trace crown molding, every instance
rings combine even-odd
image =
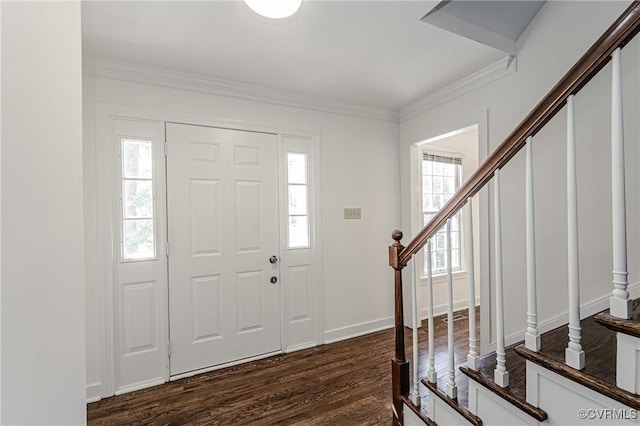
[[[455,99],[463,95],[502,78],[517,71],[516,56],[506,56],[506,57],[483,69],[466,77],[423,98],[400,109],[398,115],[398,119],[400,123],[415,117],[435,107]]]
[[[310,110],[352,116],[369,119],[386,121],[397,123],[398,119],[397,111],[386,109],[365,107],[338,102],[333,100],[301,95],[285,91],[210,77],[201,75],[113,61],[106,61],[93,58],[83,58],[83,75],[176,89],[226,97]]]

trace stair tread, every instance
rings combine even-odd
[[[595,320],[602,325],[614,331],[623,333],[640,338],[640,299],[635,299],[632,304],[632,310],[630,319],[624,319],[615,317],[610,314],[609,309],[595,316]]]
[[[585,354],[585,368],[581,370],[576,370],[565,365],[565,352],[568,342],[568,329],[566,325],[543,334],[541,341],[541,350],[537,352],[531,351],[523,346],[517,347],[516,352],[527,359],[594,390],[635,409],[640,409],[640,396],[634,394],[621,389],[616,386],[616,365],[617,343],[616,332],[598,323],[597,319],[602,313],[581,320],[582,347]]]
[[[593,316],[581,320],[582,347],[585,354],[585,367],[582,371],[607,383],[616,384],[616,355],[617,351],[616,334],[610,330],[598,324]],[[541,353],[557,361],[565,363],[565,352],[568,342],[568,330],[567,326],[563,326],[548,332],[542,335],[541,344]]]
[[[624,390],[608,382],[606,382],[582,370],[577,370],[567,366],[564,362],[550,357],[540,352],[534,352],[522,346],[516,348],[516,351],[525,358],[569,379],[628,406],[636,410],[640,409],[640,396]]]
[[[509,373],[509,390],[515,397],[524,401],[526,397],[526,362],[519,356],[515,353],[514,348],[520,343],[505,348],[506,366]],[[479,366],[478,371],[486,381],[494,382],[494,370],[496,366],[496,353],[494,352],[482,357],[479,361]]]
[[[509,386],[506,388],[502,388],[494,383],[494,371],[496,364],[496,353],[492,353],[482,357],[479,361],[479,367],[477,371],[472,370],[465,366],[459,368],[461,371],[472,379],[481,384],[499,396],[533,417],[539,421],[543,421],[547,418],[547,414],[541,409],[526,402],[526,361],[515,352],[515,348],[519,343],[505,348],[506,365],[509,376]]]

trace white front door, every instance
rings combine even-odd
[[[166,123],[167,158],[167,206],[168,210],[170,339],[171,343],[170,374],[176,375],[262,354],[281,350],[281,323],[279,262],[269,263],[272,256],[279,257],[277,135],[190,125]]]

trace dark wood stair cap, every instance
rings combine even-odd
[[[604,326],[614,331],[640,338],[640,298],[633,301],[631,316],[632,317],[629,319],[618,318],[611,315],[609,310],[604,311],[594,317],[595,321]]]

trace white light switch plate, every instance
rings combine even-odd
[[[361,208],[344,208],[344,219],[361,219]]]

